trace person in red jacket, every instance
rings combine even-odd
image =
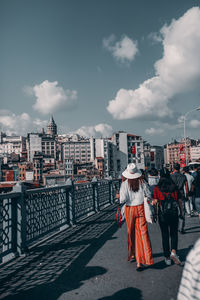
[[[164,252],[165,260],[166,265],[171,265],[171,260],[173,260],[175,264],[181,264],[178,255],[177,257],[178,237],[178,228],[179,218],[178,213],[180,210],[180,218],[182,217],[183,213],[182,203],[181,198],[179,192],[177,188],[171,179],[170,174],[168,170],[162,170],[160,173],[160,178],[159,182],[157,186],[155,186],[154,192],[154,196],[153,205],[155,205],[157,209],[159,225],[161,230],[163,251]],[[171,248],[170,245],[170,239],[171,241]]]

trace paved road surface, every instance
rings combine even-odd
[[[0,268],[0,299],[23,300],[51,300],[55,299],[64,300],[130,300],[154,300],[175,300],[183,268],[176,265],[166,267],[164,263],[161,245],[161,241],[159,228],[157,224],[150,225],[149,228],[155,263],[153,267],[147,269],[140,273],[136,272],[136,263],[127,262],[126,223],[120,229],[115,222],[115,218],[116,204],[93,216],[77,225],[75,228],[71,228],[53,237],[32,249],[29,256],[17,259],[16,261]],[[189,250],[200,235],[200,228],[197,217],[186,219],[186,235],[179,235],[179,254],[183,262]]]

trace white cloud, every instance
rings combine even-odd
[[[121,40],[117,41],[116,42],[116,37],[113,35],[112,35],[107,38],[104,38],[103,41],[104,48],[111,52],[114,58],[119,61],[124,62],[131,62],[134,60],[135,56],[137,53],[138,52],[137,41],[134,41],[127,36],[126,35],[121,38]]]
[[[195,119],[193,120],[191,120],[189,124],[191,128],[196,128],[200,127],[200,121]]]
[[[51,114],[57,111],[60,111],[71,107],[76,103],[77,97],[77,91],[68,89],[64,91],[63,87],[58,86],[58,81],[50,82],[46,80],[41,83],[42,84],[36,85],[32,88],[33,93],[36,98],[36,102],[33,106],[34,109],[42,114]],[[26,93],[31,94],[30,89],[31,88],[25,87],[24,89]]]
[[[156,32],[153,32],[149,34],[148,38],[154,42],[155,43],[157,43],[160,42],[158,43],[162,42],[162,38],[161,34]]]
[[[161,128],[155,128],[151,127],[153,128],[149,128],[145,130],[145,133],[149,135],[159,135],[164,133],[164,130]]]
[[[106,124],[97,124],[99,125],[91,126],[83,126],[76,131],[76,133],[82,136],[91,137],[91,136],[96,137],[111,137],[112,133],[113,133],[113,129],[110,125]]]
[[[40,131],[42,127],[46,127],[47,123],[47,120],[34,119],[30,117],[30,115],[26,113],[23,113],[19,115],[17,115],[7,110],[0,110],[0,122],[1,130],[9,135],[15,134],[18,135],[26,135],[28,131],[29,132],[36,131]]]
[[[194,7],[187,11],[182,17],[177,20],[173,20],[169,26],[164,26],[161,30],[163,49],[163,57],[155,63],[155,76],[145,81],[135,90],[130,90],[120,89],[117,93],[115,99],[111,100],[107,108],[110,114],[112,114],[115,119],[124,119],[144,117],[147,116],[152,118],[170,116],[173,114],[168,105],[172,99],[177,93],[181,93],[192,88],[194,84],[200,76],[200,8]]]

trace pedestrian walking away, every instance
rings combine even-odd
[[[180,193],[183,208],[182,217],[179,221],[179,230],[181,234],[185,233],[184,226],[185,228],[185,204],[186,200],[188,197],[188,186],[187,179],[185,175],[180,173],[180,164],[178,163],[177,162],[174,166],[174,172],[175,173],[171,174],[171,178],[174,183],[177,187]],[[186,192],[184,194],[184,187]],[[186,197],[185,195],[186,193]]]
[[[194,178],[189,172],[189,167],[187,166],[183,168],[183,174],[186,176],[188,185],[188,199],[186,193],[186,188],[184,184],[184,193],[186,201],[185,203],[185,207],[187,215],[188,216],[190,217],[193,216],[194,212],[193,205],[193,199],[192,184],[194,180]]]
[[[149,170],[148,178],[148,182],[152,197],[153,199],[154,189],[156,185],[157,185],[159,181],[158,170],[155,168],[151,168],[150,172]]]
[[[160,179],[158,184],[154,190],[154,199],[152,203],[157,207],[158,215],[158,219],[161,232],[163,249],[165,260],[166,265],[171,265],[171,259],[176,264],[181,264],[179,257],[177,256],[178,238],[178,223],[179,219],[178,212],[178,206],[180,210],[180,217],[182,217],[183,212],[182,203],[179,192],[172,180],[169,171],[165,170],[166,171],[162,170],[160,174]],[[170,245],[170,239],[171,241],[171,248]]]
[[[148,198],[150,202],[151,198],[151,194],[147,184],[142,178],[142,173],[133,162],[127,166],[126,170],[122,173],[123,179],[120,190],[120,203],[126,203],[125,208],[125,216],[127,227],[128,235],[127,233],[128,255],[128,260],[135,258],[137,263],[137,271],[140,271],[144,269],[144,265],[152,265],[153,263],[152,251],[151,244],[148,231],[147,224],[145,217],[144,206],[144,196],[145,194]]]

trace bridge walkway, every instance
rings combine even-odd
[[[117,204],[108,207],[99,213],[92,216],[82,221],[74,227],[71,227],[47,239],[31,249],[29,254],[25,257],[20,257],[9,263],[0,267],[0,299],[23,300],[49,300],[53,299],[66,300],[115,300],[120,299],[143,300],[175,300],[183,268],[176,265],[166,267],[164,263],[161,245],[161,238],[158,224],[149,225],[150,236],[152,244],[155,265],[139,273],[136,270],[136,263],[127,262],[126,228],[126,224],[123,224],[122,228],[118,228],[115,219],[115,215]],[[200,227],[197,216],[186,220],[186,234],[179,236],[179,255],[183,262],[191,248],[200,235]]]

